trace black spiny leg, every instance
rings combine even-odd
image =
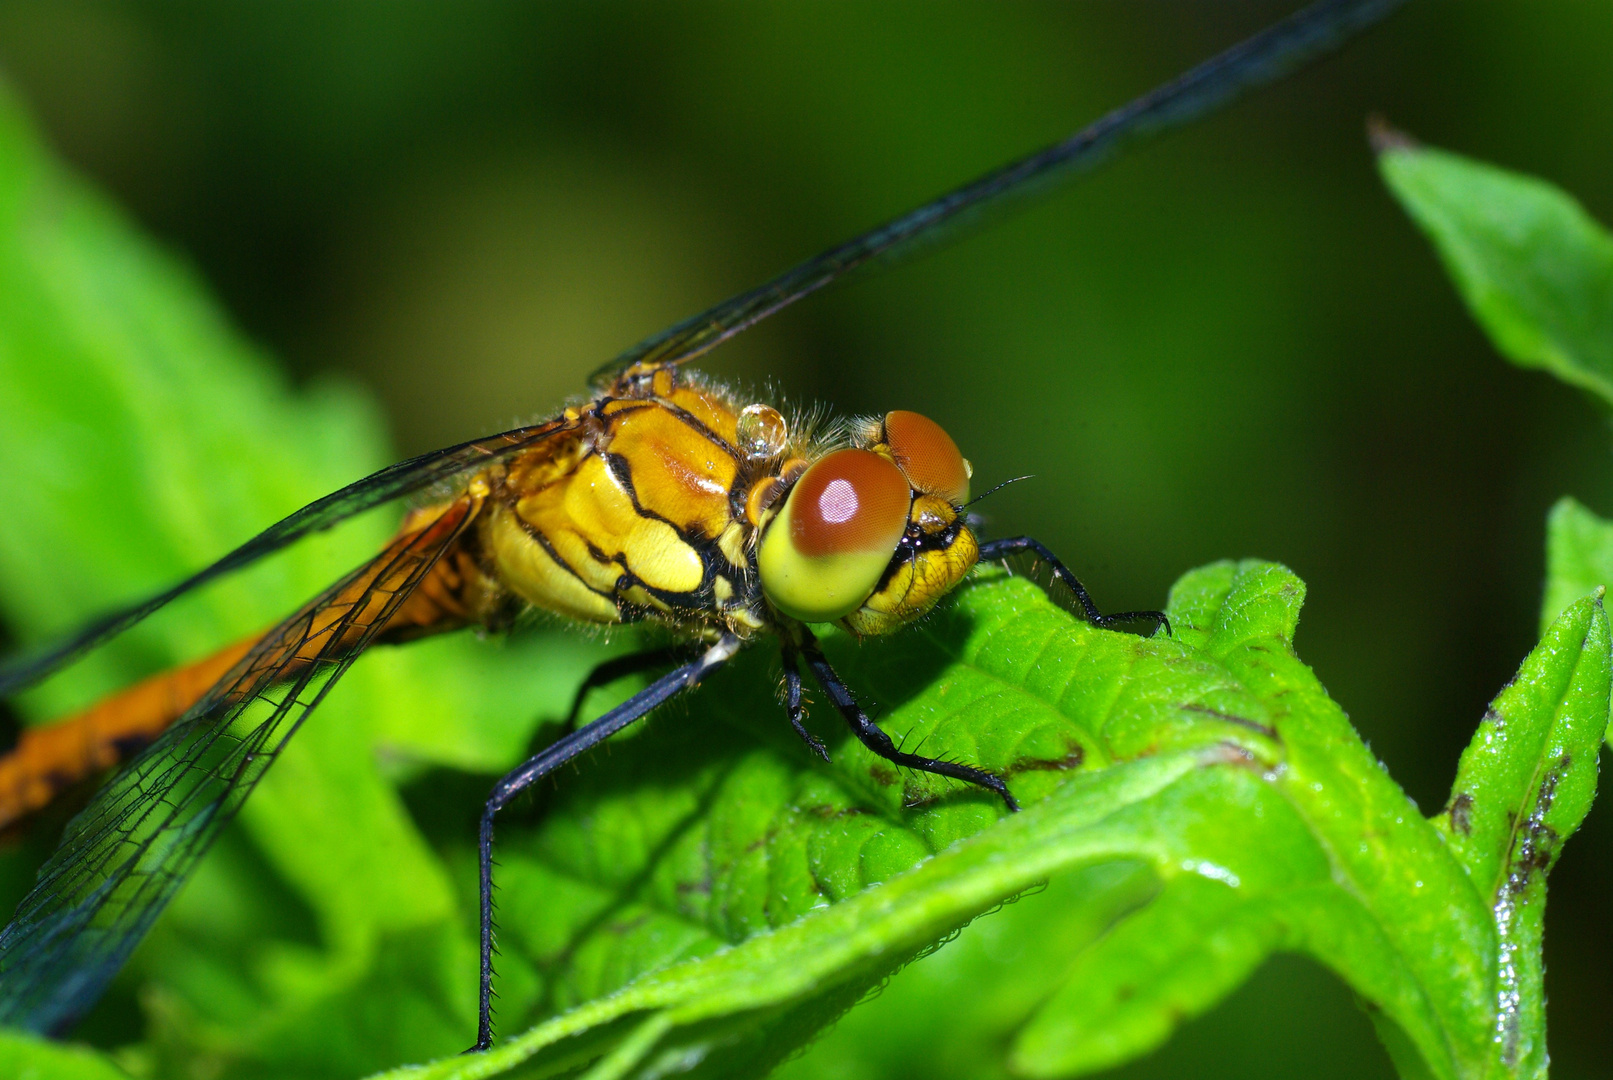
[[[1016,554],[1030,552],[1048,564],[1054,577],[1066,585],[1076,597],[1088,621],[1101,628],[1109,628],[1117,624],[1139,621],[1151,621],[1165,629],[1168,636],[1171,632],[1169,620],[1163,612],[1150,610],[1124,612],[1106,615],[1099,611],[1086,589],[1070,570],[1040,542],[1030,537],[1014,537],[980,544],[979,561],[983,562],[1003,560]]]
[[[784,702],[788,718],[795,731],[808,746],[826,762],[831,761],[830,756],[824,744],[805,727],[802,697],[802,681],[797,665],[797,657],[793,650],[786,647],[782,656],[784,675]]]
[[[575,729],[588,694],[619,679],[676,663],[688,661],[698,650],[691,650],[685,646],[664,646],[611,658],[595,666],[577,690],[565,721],[564,730],[568,732]]]
[[[492,1037],[491,1023],[493,934],[492,865],[493,821],[498,811],[539,779],[638,720],[668,700],[697,685],[702,678],[724,664],[740,649],[739,638],[726,634],[700,657],[670,672],[621,705],[578,730],[563,737],[502,778],[493,789],[485,805],[479,831],[480,909],[480,989],[478,1035],[472,1052],[489,1049]]]
[[[897,765],[965,781],[988,789],[998,794],[1012,812],[1021,809],[1001,777],[981,769],[904,752],[896,748],[887,734],[862,711],[849,689],[828,663],[814,638],[803,627],[801,649],[807,664],[831,701],[843,715],[860,741],[877,755]]]

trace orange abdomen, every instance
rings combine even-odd
[[[232,670],[266,636],[261,632],[237,642],[208,657],[150,677],[108,697],[78,714],[24,731],[15,747],[0,759],[0,830],[46,806],[65,789],[120,763],[157,738]],[[480,573],[472,556],[457,544],[445,552],[377,636],[377,641],[405,641],[454,629],[485,618],[499,598]],[[265,667],[278,663],[281,680],[293,679],[319,651],[321,639],[317,635],[300,646],[297,655],[277,661],[265,657]],[[437,507],[413,513],[389,548],[396,549],[437,520],[445,508]],[[354,581],[346,590],[357,597],[371,584],[371,576]],[[480,507],[455,502],[449,512],[475,514]],[[335,607],[325,619],[335,621],[343,610]]]
[[[64,789],[122,761],[153,740],[184,713],[249,652],[262,635],[253,635],[195,663],[155,675],[107,698],[79,714],[51,724],[24,730],[13,750],[0,759],[0,829],[44,807]]]

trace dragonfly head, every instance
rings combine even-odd
[[[838,622],[859,635],[886,633],[922,615],[965,576],[978,557],[978,544],[964,522],[961,507],[968,501],[970,466],[941,426],[915,412],[896,411],[861,425],[853,447],[834,451],[808,466],[791,487],[778,513],[767,523],[757,555],[763,593],[778,611],[805,622]]]

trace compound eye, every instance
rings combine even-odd
[[[909,411],[892,411],[885,416],[885,440],[902,471],[915,490],[944,498],[956,507],[968,502],[971,469],[952,439],[939,424],[920,414]]]
[[[804,622],[830,622],[855,611],[878,585],[897,548],[907,525],[911,493],[907,479],[888,459],[867,450],[849,449],[833,452],[809,467],[796,483],[763,538],[757,559],[764,594],[776,609]]]

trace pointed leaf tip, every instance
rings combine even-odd
[[[1431,242],[1475,320],[1485,329],[1497,350],[1518,366],[1542,368],[1613,403],[1613,236],[1570,194],[1546,181],[1433,148],[1417,148],[1417,153],[1385,152],[1400,149],[1391,135],[1383,146],[1375,139],[1381,175],[1394,197]]]
[[[1257,559],[1217,562],[1184,575],[1172,588],[1166,612],[1182,641],[1221,657],[1238,645],[1260,638],[1274,638],[1291,647],[1306,594],[1305,584],[1283,564]]]
[[[1551,509],[1547,523],[1546,582],[1541,609],[1541,633],[1545,634],[1553,621],[1574,602],[1613,581],[1613,523],[1605,520],[1571,497],[1564,497]]]
[[[1493,916],[1498,943],[1495,1061],[1506,1075],[1545,1074],[1545,1012],[1541,944],[1546,877],[1568,839],[1581,823],[1595,793],[1598,752],[1607,727],[1613,672],[1613,639],[1603,602],[1605,587],[1567,607],[1487,711],[1474,740],[1463,754],[1450,801],[1436,822]]]
[[[1391,151],[1410,151],[1420,149],[1421,144],[1409,134],[1392,126],[1381,114],[1374,113],[1368,117],[1367,124],[1368,141],[1374,153],[1380,156]]]
[[[1559,616],[1510,682],[1492,702],[1460,763],[1451,798],[1439,822],[1480,892],[1492,898],[1508,873],[1505,862],[1530,811],[1543,797],[1553,806],[1555,820],[1573,831],[1583,810],[1563,821],[1562,786],[1568,771],[1589,768],[1590,789],[1583,793],[1587,804],[1594,787],[1595,753],[1607,724],[1610,682],[1609,629],[1600,585],[1596,594],[1577,601]]]

